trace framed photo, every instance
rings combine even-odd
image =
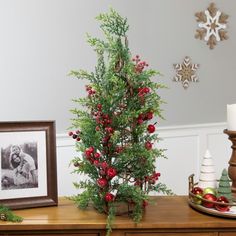
[[[0,190],[0,204],[4,204],[12,209],[19,209],[57,205],[58,201],[57,196],[56,142],[55,121],[23,121],[21,122],[0,122],[0,175],[1,179]]]

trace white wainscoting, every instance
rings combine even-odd
[[[226,127],[226,123],[213,123],[211,124],[192,125],[182,126],[160,127],[157,131],[162,139],[157,145],[158,147],[166,149],[165,155],[168,159],[159,158],[156,163],[157,171],[161,173],[160,182],[164,183],[178,195],[186,195],[188,191],[188,176],[191,174],[195,174],[195,180],[198,181],[199,172],[202,159],[206,149],[209,149],[212,155],[216,170],[217,178],[220,178],[223,168],[228,168],[228,162],[231,155],[231,143],[228,139],[228,136],[222,132]],[[69,166],[70,161],[74,156],[78,155],[75,151],[73,140],[65,134],[57,134],[57,162],[58,184],[58,192],[59,196],[66,196],[76,194],[79,192],[74,188],[73,183],[79,179],[84,178],[84,176],[79,176],[71,173],[73,170],[73,166]]]

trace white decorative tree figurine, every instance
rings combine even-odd
[[[198,186],[204,189],[205,188],[209,187],[216,188],[217,186],[216,176],[213,162],[212,157],[209,151],[210,150],[207,150],[203,158],[202,165],[201,163],[200,173],[199,182]]]

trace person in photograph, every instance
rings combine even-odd
[[[17,185],[31,184],[36,185],[37,183],[37,172],[35,162],[32,156],[22,151],[21,147],[17,145],[13,145],[11,148],[10,159],[10,164],[13,169],[13,174],[14,184]]]

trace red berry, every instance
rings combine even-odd
[[[99,153],[95,153],[94,156],[96,158],[100,158],[101,154]]]
[[[158,180],[159,176],[160,178],[160,173],[154,172],[152,176],[152,177],[154,180]]]
[[[112,178],[116,176],[117,174],[117,172],[115,168],[110,167],[110,168],[107,169],[107,176],[110,178]]]
[[[111,136],[107,136],[103,138],[102,141],[103,143],[107,143],[109,141],[110,137]]]
[[[80,141],[82,139],[79,137],[77,137],[76,141]]]
[[[98,186],[102,188],[106,187],[108,183],[107,179],[103,178],[101,178],[97,180],[97,182]]]
[[[73,134],[73,132],[71,131],[67,134],[70,136],[74,135]]]
[[[106,127],[105,130],[109,133],[114,133],[114,131],[112,127]]]
[[[96,126],[95,130],[98,131],[100,130],[100,127],[98,126]]]
[[[153,117],[153,112],[148,112],[145,117],[147,120],[151,120]]]
[[[98,110],[101,110],[102,108],[102,104],[98,104],[97,107]]]
[[[143,207],[144,208],[148,205],[148,201],[144,200],[143,201],[143,205],[142,203]]]
[[[108,166],[107,162],[102,162],[101,165],[102,169],[106,169]]]
[[[143,124],[144,120],[140,119],[138,119],[137,122],[139,125]]]
[[[95,152],[94,151],[94,146],[93,148],[92,146],[88,148],[88,151],[91,153]]]
[[[150,91],[151,90],[147,87],[143,88],[143,90],[144,93],[149,93]]]
[[[148,150],[152,149],[152,143],[149,141],[148,140],[145,144],[145,148]]]
[[[143,88],[138,88],[138,92],[141,93],[143,92]]]
[[[105,197],[105,201],[108,202],[110,202],[114,200],[114,195],[111,193],[106,193]]]
[[[118,145],[115,149],[115,150],[117,153],[121,153],[123,151],[123,147],[119,146]]]
[[[99,161],[98,160],[94,160],[93,164],[96,166],[99,166]]]
[[[73,134],[72,138],[75,139],[77,139],[78,136],[75,134]]]
[[[86,91],[88,91],[92,89],[92,87],[88,85],[84,86],[86,87]]]
[[[112,120],[111,119],[107,119],[105,120],[106,124],[111,124],[112,122]]]
[[[101,176],[105,176],[106,173],[105,170],[100,170],[99,173]]]
[[[153,124],[149,124],[147,128],[147,130],[150,134],[151,133],[155,132],[155,126]]]
[[[90,158],[92,153],[87,149],[85,151],[85,156],[88,158]]]
[[[79,134],[81,132],[78,130],[77,129],[76,134]]]

